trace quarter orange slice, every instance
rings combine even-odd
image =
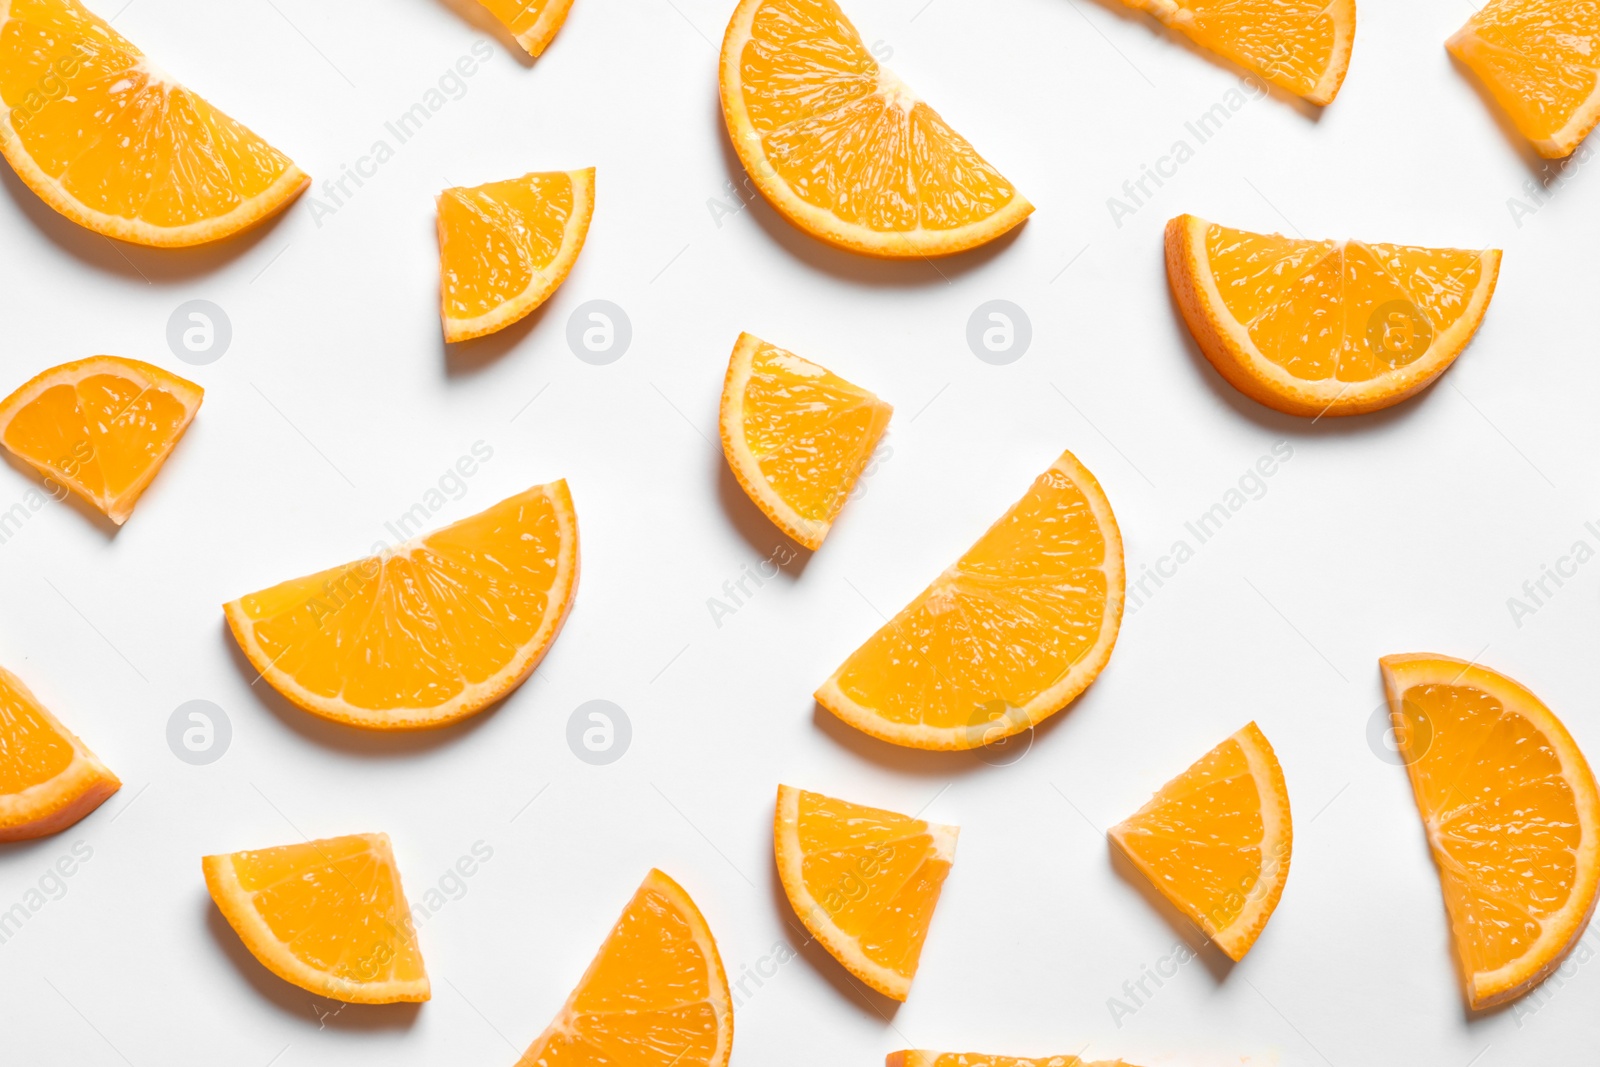
[[[1592,3],[1575,3],[1565,0],[1490,0],[1446,43],[1449,51],[1476,74],[1515,126],[1544,158],[1568,156],[1600,120],[1600,9]]]
[[[203,857],[202,865],[210,896],[251,953],[275,975],[305,990],[345,1002],[371,1004],[425,1001],[432,995],[387,834],[352,835],[277,847]]]
[[[1361,414],[1392,406],[1425,389],[1453,362],[1477,331],[1495,288],[1501,252],[1294,239],[1228,228],[1182,214],[1166,227],[1166,255],[1170,284],[1187,326],[1207,359],[1231,385],[1260,403],[1288,414],[1309,416]]]
[[[821,705],[859,730],[896,744],[925,749],[973,749],[1025,731],[1066,706],[1096,678],[1111,657],[1124,607],[1123,545],[1111,507],[1096,479],[1070,452],[1064,452],[1016,504],[953,565],[850,656],[814,696]]]
[[[916,973],[929,926],[954,857],[958,829],[785,786],[778,787],[774,837],[778,873],[788,899],[806,928],[849,972],[880,993],[904,1002]]]
[[[543,303],[567,277],[584,243],[593,211],[594,169],[566,172],[531,173],[516,179],[444,190],[437,199],[437,225],[440,254],[442,317],[446,342],[456,342],[492,333],[519,321]]]
[[[554,1021],[526,1050],[516,1067],[726,1067],[732,1052],[734,1007],[714,937],[694,902],[676,882],[658,870],[650,871]]]
[[[903,1050],[890,1053],[886,1059],[886,1067],[1132,1067],[1123,1060],[1103,1061],[1086,1061],[1075,1055],[1068,1055],[1031,1059],[968,1053],[941,1053],[922,1050]]]
[[[742,332],[732,354],[725,381],[720,416],[722,446],[731,470],[749,497],[779,528],[808,549],[818,549],[871,456],[888,423],[893,408],[869,392],[808,361]]]
[[[27,840],[56,833],[80,821],[119,789],[122,782],[42,705],[16,676],[0,667],[0,842]]]
[[[552,644],[569,611],[580,568],[576,519],[565,481],[531,488],[478,514],[365,559],[276,585],[223,606],[233,636],[261,676],[297,705],[325,718],[371,729],[405,730],[438,727],[465,718],[507,695],[528,676]]]
[[[724,116],[736,153],[761,192],[790,222],[813,236],[850,251],[889,257],[939,256],[958,252],[989,242],[1022,222],[1033,206],[955,130],[886,68],[881,67],[834,0],[741,0],[730,20],[722,46],[720,83]]]
[[[1282,770],[1270,743],[1252,721],[1166,785],[1138,812],[1110,830],[1108,835],[1149,881],[1231,959],[1238,961],[1249,951],[1277,906],[1289,873],[1293,837],[1288,795]]]
[[[114,356],[97,356],[47,369],[0,402],[0,443],[46,477],[71,489],[120,526],[127,521],[139,499],[183,435],[202,404],[202,387],[150,364]]]
[[[483,5],[499,20],[531,56],[539,56],[563,25],[572,4],[572,0],[479,0]]]
[[[188,246],[225,238],[279,211],[306,187],[310,179],[282,153],[161,71],[131,43],[75,0],[8,0],[0,6],[0,150],[26,184],[51,207],[79,224],[110,237],[151,246]]]
[[[1515,999],[1543,980],[1581,938],[1595,906],[1600,874],[1600,807],[1594,775],[1570,734],[1552,712],[1523,686],[1487,668],[1443,655],[1388,655],[1380,661],[1395,733],[1438,870],[1469,1005],[1477,1010]]]

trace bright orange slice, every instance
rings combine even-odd
[[[531,488],[478,514],[365,559],[280,584],[227,603],[223,609],[236,640],[262,677],[297,705],[323,717],[365,728],[401,730],[439,727],[466,717],[507,695],[528,676],[552,644],[569,611],[580,568],[576,519],[565,481]],[[401,524],[410,533],[410,517]]]
[[[1339,91],[1347,71],[1354,41],[1356,20],[1355,0],[1122,0],[1126,5],[1143,11],[1207,49],[1256,74],[1268,82],[1321,106],[1331,103]]]
[[[1227,228],[1182,214],[1166,226],[1166,254],[1170,285],[1188,327],[1205,356],[1230,384],[1260,403],[1289,414],[1310,416],[1359,414],[1392,406],[1423,390],[1452,363],[1477,331],[1495,288],[1501,252],[1294,239]]]
[[[1122,540],[1111,507],[1094,476],[1066,451],[1020,500],[951,567],[852,654],[814,696],[821,705],[860,730],[893,743],[924,749],[973,749],[1025,731],[1066,706],[1096,678],[1111,657],[1125,602]]]
[[[89,229],[122,240],[153,246],[187,246],[225,238],[279,211],[309,184],[309,178],[283,154],[168,76],[110,26],[75,0],[9,0],[0,6],[0,151],[30,188],[55,210]]]
[[[778,792],[774,836],[778,874],[792,907],[807,929],[849,972],[880,993],[899,1001],[907,999],[929,927],[954,856],[959,829],[780,785]]]
[[[203,857],[202,865],[210,896],[251,953],[274,974],[305,990],[345,1002],[372,1004],[425,1001],[432,995],[387,834],[352,835],[277,847]]]
[[[114,356],[97,356],[47,369],[0,402],[0,443],[46,477],[71,489],[118,525],[127,522],[138,500],[180,440],[201,405],[202,387],[150,364]]]
[[[122,782],[42,705],[16,676],[0,667],[0,842],[20,841],[56,833],[80,821],[119,789]]]
[[[1074,1054],[1032,1059],[969,1053],[941,1053],[922,1050],[903,1050],[890,1053],[886,1058],[886,1067],[1132,1067],[1123,1060],[1087,1062]]]
[[[1569,0],[1489,0],[1447,43],[1447,49],[1479,77],[1493,98],[1543,158],[1567,157],[1600,120],[1600,10],[1594,3],[1574,3]]]
[[[724,116],[736,152],[759,189],[780,213],[805,232],[846,250],[887,257],[937,256],[959,252],[989,242],[1019,224],[1033,209],[1013,186],[890,71],[880,66],[834,0],[741,0],[729,23],[722,48],[720,81]]]
[[[819,548],[885,430],[893,409],[873,394],[808,361],[742,332],[732,354],[725,381],[720,420],[723,449],[732,471],[749,497],[778,527],[809,550]]]
[[[479,0],[483,5],[499,20],[531,56],[539,56],[564,24],[573,0]]]
[[[594,169],[566,172],[531,173],[516,179],[444,190],[437,198],[437,224],[440,253],[442,317],[446,342],[456,342],[492,333],[519,321],[543,303],[567,277],[585,241],[593,209]]]
[[[1282,769],[1270,744],[1253,721],[1167,784],[1139,811],[1109,831],[1109,836],[1151,883],[1233,960],[1238,961],[1249,951],[1277,906],[1289,873],[1293,837],[1288,795]]]
[[[1570,734],[1552,712],[1523,686],[1487,668],[1441,655],[1388,655],[1380,661],[1400,754],[1404,758],[1440,878],[1468,1000],[1475,1010],[1518,998],[1546,977],[1581,937],[1595,906],[1600,874],[1600,807],[1594,775]]]
[[[554,1021],[526,1050],[516,1067],[725,1067],[732,1052],[734,1006],[713,934],[687,892],[661,871],[651,870]]]

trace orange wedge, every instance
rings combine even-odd
[[[890,1053],[886,1058],[886,1067],[1132,1067],[1122,1060],[1106,1061],[1086,1061],[1075,1055],[1068,1055],[1031,1059],[968,1053],[941,1053],[922,1050],[903,1050]]]
[[[519,321],[543,303],[567,277],[585,241],[593,209],[594,169],[566,172],[531,173],[516,179],[444,190],[437,198],[437,226],[440,249],[441,309],[446,342],[456,342],[492,333]]]
[[[778,787],[774,837],[778,873],[788,899],[807,929],[849,972],[880,993],[902,1002],[907,998],[940,893],[954,858],[958,829],[785,786]]]
[[[989,242],[1022,222],[1033,206],[958,133],[886,68],[881,67],[834,0],[741,0],[728,25],[722,48],[720,81],[723,112],[734,148],[757,187],[780,213],[810,235],[850,251],[888,257],[939,256],[958,252]]]
[[[479,0],[483,5],[499,20],[531,56],[539,56],[563,25],[573,0]]]
[[[1166,257],[1171,288],[1190,332],[1211,364],[1234,387],[1264,405],[1289,414],[1309,416],[1360,414],[1392,406],[1423,390],[1451,364],[1475,334],[1495,289],[1501,252],[1294,239],[1227,228],[1182,214],[1166,227]]]
[[[430,1000],[430,988],[387,834],[359,834],[264,849],[203,857],[202,865],[210,896],[251,953],[275,975],[305,990],[345,1002],[371,1004]]]
[[[1394,727],[1439,874],[1470,1007],[1484,1009],[1518,997],[1543,980],[1579,940],[1594,909],[1600,877],[1600,801],[1593,772],[1563,724],[1527,688],[1489,669],[1450,657],[1422,654],[1385,656],[1380,662]]]
[[[1144,11],[1200,46],[1227,59],[1276,86],[1321,106],[1331,103],[1340,90],[1348,68],[1355,36],[1356,0],[1122,0],[1128,6]]]
[[[310,179],[283,154],[168,76],[110,26],[75,0],[9,0],[0,6],[0,150],[26,184],[51,207],[81,225],[110,237],[151,246],[188,246],[225,238],[279,211],[306,187]]]
[[[725,381],[720,416],[722,446],[731,470],[749,497],[778,527],[809,550],[819,548],[886,428],[893,409],[869,392],[808,361],[742,332],[732,354]]]
[[[97,356],[45,370],[0,402],[0,444],[45,476],[71,489],[120,526],[127,521],[139,499],[183,435],[199,408],[204,394],[201,386],[146,363],[114,356]]]
[[[1238,961],[1250,950],[1279,902],[1289,871],[1293,840],[1289,801],[1282,769],[1269,742],[1253,721],[1166,785],[1139,811],[1109,831],[1109,837],[1170,903],[1190,919],[1232,960]]]
[[[0,842],[27,840],[56,833],[80,821],[119,789],[122,782],[42,705],[16,676],[0,667]]]
[[[1544,158],[1569,156],[1600,120],[1600,10],[1591,3],[1574,3],[1569,0],[1489,0],[1447,43],[1447,49],[1479,78],[1515,126]]]
[[[516,1067],[725,1067],[731,1054],[733,1035],[733,1003],[714,937],[692,899],[676,882],[658,870],[650,871],[555,1020],[526,1050]]]
[[[236,640],[260,675],[299,707],[326,718],[371,729],[405,730],[438,727],[465,718],[507,695],[528,676],[552,644],[569,611],[580,568],[576,519],[565,481],[531,488],[478,514],[365,559],[276,585],[226,604],[223,609]],[[412,515],[401,521],[409,532]]]
[[[1025,731],[1066,706],[1097,677],[1110,658],[1122,616],[1124,593],[1123,545],[1111,507],[1094,476],[1065,451],[1020,500],[952,566],[851,655],[814,696],[821,705],[854,727],[892,743],[923,749],[973,749]]]

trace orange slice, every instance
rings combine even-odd
[[[345,1002],[371,1004],[425,1001],[432,995],[387,834],[352,835],[277,847],[203,857],[202,865],[210,896],[251,953],[275,975],[305,990]]]
[[[120,526],[127,521],[139,499],[179,441],[200,407],[204,392],[201,386],[146,363],[114,356],[97,356],[47,369],[0,402],[0,444],[45,476],[71,489]]]
[[[774,835],[777,870],[789,901],[808,931],[852,974],[883,995],[903,1002],[908,996],[930,924],[955,853],[959,829],[780,785],[777,798]]]
[[[1395,732],[1438,869],[1468,1001],[1474,1010],[1517,998],[1544,979],[1580,939],[1594,909],[1600,876],[1600,801],[1593,772],[1563,724],[1529,690],[1492,670],[1447,656],[1389,655],[1380,660]]]
[[[1019,501],[952,566],[851,655],[814,696],[821,705],[861,731],[894,743],[923,749],[973,749],[1025,731],[1066,706],[1096,678],[1109,660],[1118,633],[1124,602],[1123,546],[1113,512],[1096,479],[1070,452],[1064,452]]]
[[[279,151],[161,71],[143,53],[76,0],[9,0],[0,6],[0,150],[26,184],[51,207],[81,225],[110,237],[151,246],[188,246],[225,238],[279,211],[306,187],[310,179]]]
[[[1340,90],[1348,68],[1354,40],[1356,20],[1355,0],[1180,0],[1122,0],[1126,5],[1146,12],[1203,47],[1256,74],[1268,82],[1320,106],[1331,103]]]
[[[531,56],[539,56],[564,24],[573,0],[479,0],[483,5],[499,20]]]
[[[565,481],[532,488],[454,524],[353,563],[282,583],[228,603],[223,608],[235,638],[260,675],[299,707],[326,718],[371,729],[405,730],[438,727],[465,718],[507,695],[528,676],[552,644],[569,611],[580,568],[576,519]]]
[[[1033,206],[958,133],[873,56],[834,0],[741,0],[728,25],[722,48],[720,82],[724,116],[736,152],[759,189],[778,211],[810,235],[851,251],[886,257],[939,256],[958,252],[989,242],[1022,222]]]
[[[1600,11],[1593,4],[1556,0],[1489,0],[1447,43],[1448,50],[1479,77],[1497,103],[1543,158],[1568,156],[1600,120]]]
[[[873,394],[808,361],[742,332],[732,354],[725,380],[720,419],[723,450],[732,471],[749,497],[778,527],[809,550],[819,548],[886,428],[893,409]]]
[[[1110,838],[1154,886],[1233,960],[1238,961],[1250,950],[1279,902],[1289,871],[1293,840],[1289,801],[1282,769],[1269,742],[1253,721],[1167,784],[1139,811],[1109,831]]]
[[[566,172],[531,173],[516,179],[444,190],[437,198],[437,226],[440,249],[441,309],[446,342],[456,342],[492,333],[519,321],[543,303],[566,278],[584,244],[593,210],[594,169]]]
[[[968,1053],[941,1053],[922,1050],[903,1050],[890,1053],[886,1058],[886,1067],[1132,1067],[1123,1060],[1086,1062],[1076,1055],[1068,1055],[1031,1059]]]
[[[1227,228],[1186,214],[1169,221],[1166,231],[1166,253],[1170,286],[1191,333],[1208,360],[1231,385],[1260,403],[1288,414],[1311,416],[1360,414],[1392,406],[1423,390],[1452,363],[1477,331],[1495,288],[1501,252],[1294,239]]]
[[[0,667],[0,842],[27,840],[56,833],[80,821],[119,789],[122,782],[42,705],[16,676]]]
[[[676,882],[658,870],[651,870],[554,1021],[526,1050],[516,1067],[725,1067],[732,1052],[734,1008],[714,937],[692,899]]]

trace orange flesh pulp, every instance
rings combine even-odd
[[[1573,3],[1568,0],[1492,0],[1481,7],[1449,44],[1451,50],[1476,72],[1525,137],[1540,143],[1540,153],[1552,156],[1566,155],[1595,123],[1595,101],[1600,75],[1600,13],[1593,3]]]
[[[75,753],[71,743],[41,712],[29,694],[13,686],[4,672],[0,670],[0,795],[17,794],[30,787],[57,777],[72,763]]]
[[[447,188],[438,199],[438,218],[443,274],[443,305],[446,318],[473,319],[486,314],[524,294],[540,273],[554,264],[562,248],[565,230],[574,208],[572,179],[566,172],[550,172],[468,188]]]

